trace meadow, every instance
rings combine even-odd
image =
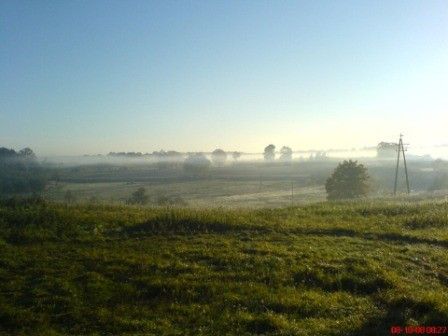
[[[67,205],[37,200],[3,200],[0,206],[0,335],[350,335],[390,335],[390,327],[412,325],[440,326],[448,324],[448,205],[445,200],[430,201],[364,201],[340,203],[323,203],[275,209],[237,209],[147,208],[113,205]]]
[[[90,164],[66,166],[57,169],[43,195],[46,199],[63,203],[65,194],[70,190],[76,202],[84,203],[125,204],[130,195],[140,187],[145,188],[150,200],[148,206],[158,205],[156,199],[164,196],[183,200],[180,205],[199,208],[210,207],[243,208],[274,208],[325,201],[326,197],[324,183],[339,162],[337,158],[321,161],[302,161],[266,163],[257,161],[239,162],[229,162],[223,166],[214,166],[203,176],[191,176],[184,171],[181,163],[134,163],[125,161],[118,163]],[[427,198],[434,189],[447,190],[448,166],[434,170],[432,161],[410,161],[409,170],[413,195],[420,195],[424,193]],[[372,186],[370,196],[383,198],[391,195],[393,190],[395,162],[391,160],[365,159],[359,160],[368,167]],[[399,191],[405,191],[404,176],[400,176]]]
[[[448,94],[448,0],[354,1],[232,1],[94,0],[74,1],[0,0],[0,332],[0,336],[254,336],[343,336],[448,335]]]

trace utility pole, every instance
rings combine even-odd
[[[395,196],[397,192],[398,178],[399,165],[400,157],[400,153],[404,154],[403,155],[403,160],[405,173],[407,190],[407,194],[410,194],[410,189],[409,178],[407,169],[407,165],[404,146],[402,139],[403,135],[401,133],[400,136],[397,151],[397,160],[395,174],[394,190],[394,194]]]
[[[396,195],[398,179],[399,164],[400,158],[401,149],[401,145],[402,137],[400,133],[400,137],[397,150],[398,155],[397,156],[396,168],[395,172],[394,189],[394,196]]]
[[[291,185],[291,204],[293,207],[294,201],[294,184],[292,180]]]

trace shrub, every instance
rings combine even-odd
[[[144,187],[141,187],[135,191],[128,200],[127,203],[130,204],[136,204],[143,205],[147,203],[149,198],[146,194],[146,191]]]
[[[330,200],[345,199],[352,199],[366,196],[369,190],[369,185],[368,183],[369,177],[367,173],[367,169],[361,164],[359,164],[355,161],[350,160],[348,161],[344,161],[338,165],[338,166],[327,180],[325,186],[327,193],[327,198]]]

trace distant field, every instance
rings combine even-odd
[[[326,203],[280,209],[242,210],[156,209],[116,206],[67,206],[54,204],[5,201],[0,204],[0,335],[243,335],[388,335],[391,325],[447,325],[448,318],[448,203],[442,202],[386,203],[382,202]]]
[[[247,208],[282,207],[294,204],[306,204],[325,200],[324,184],[339,161],[335,160],[283,163],[248,162],[231,164],[221,167],[212,167],[205,176],[189,176],[183,171],[181,162],[171,165],[156,164],[90,165],[62,168],[56,171],[58,177],[50,183],[44,194],[45,198],[55,201],[64,201],[64,196],[69,189],[77,202],[92,202],[122,204],[140,187],[144,187],[150,199],[148,206],[156,205],[155,199],[161,195],[183,199],[182,205],[197,207],[243,207]],[[408,166],[413,194],[444,188],[448,188],[447,170],[434,171],[431,162],[421,161],[411,161]],[[395,166],[393,160],[381,161],[369,159],[364,162],[367,166],[371,177],[372,191],[371,196],[384,197],[392,193]],[[404,177],[400,176],[399,190],[405,190]]]
[[[235,181],[212,180],[156,183],[152,182],[126,182],[92,183],[61,183],[57,186],[50,186],[44,195],[48,200],[63,201],[65,193],[69,190],[75,195],[77,201],[87,202],[93,198],[100,202],[115,203],[124,203],[134,191],[143,186],[151,199],[161,194],[171,196],[180,196],[190,206],[199,207],[218,206],[233,207],[276,207],[300,203],[318,202],[325,200],[325,191],[323,186],[303,187],[294,186],[293,196],[290,182],[278,181]]]

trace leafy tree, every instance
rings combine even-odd
[[[110,152],[109,151],[108,156],[117,157],[136,158],[140,158],[144,156],[142,152]]]
[[[292,160],[292,153],[293,153],[291,148],[286,146],[283,146],[280,150],[280,160],[286,162],[288,162]]]
[[[16,157],[17,155],[16,151],[12,149],[4,148],[6,147],[1,147],[0,150],[0,160],[5,161],[3,160],[8,159]]]
[[[156,160],[156,165],[158,169],[163,171],[166,170],[173,170],[178,169],[181,165],[183,157],[183,154],[179,152],[170,150],[171,151],[166,151],[162,149],[163,150],[157,151],[159,152],[155,151],[153,153],[148,155]]]
[[[207,159],[205,155],[201,153],[190,153],[184,162],[184,169],[187,174],[195,176],[203,176],[207,175],[210,169],[211,162]]]
[[[213,163],[216,165],[220,166],[224,165],[224,164],[227,159],[227,154],[224,150],[220,149],[217,149],[213,151],[211,155]]]
[[[377,157],[380,158],[392,158],[396,157],[398,148],[398,144],[394,143],[386,142],[380,142],[377,146]]]
[[[326,152],[322,151],[318,151],[313,154],[310,155],[309,160],[312,161],[325,161],[329,159]]]
[[[316,152],[314,158],[315,161],[323,161],[328,159],[327,153],[326,152],[318,151],[320,152]]]
[[[143,205],[147,203],[149,198],[146,194],[146,189],[143,187],[141,187],[136,190],[136,191],[132,193],[131,197],[128,199],[127,203],[130,204],[134,204]]]
[[[363,165],[359,164],[355,161],[350,160],[348,161],[344,161],[338,165],[338,166],[327,180],[325,185],[328,200],[348,199],[352,199],[366,196],[369,190],[369,176],[367,172],[367,168]]]
[[[41,165],[37,162],[36,157],[32,150],[28,148],[26,148],[18,152],[12,149],[0,148],[0,194],[33,193],[39,193],[44,189],[47,181],[47,173],[42,169]]]
[[[241,157],[242,153],[237,151],[236,151],[232,153],[232,158],[236,161]]]
[[[18,154],[23,158],[29,159],[33,160],[37,158],[36,157],[35,153],[28,147],[21,150],[20,150]]]
[[[265,146],[264,153],[264,159],[267,161],[271,161],[275,160],[275,149],[276,147],[272,144],[271,144],[266,147]]]

